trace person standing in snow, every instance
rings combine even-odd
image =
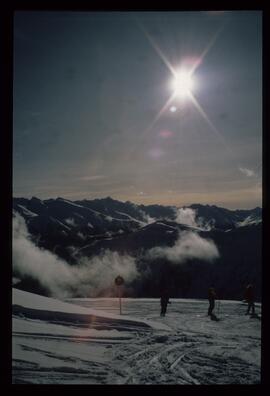
[[[215,290],[213,287],[210,287],[208,290],[208,297],[209,305],[208,312],[208,316],[211,316],[212,314],[212,312],[215,306],[215,300],[217,297]]]
[[[246,315],[248,315],[250,311],[251,308],[252,310],[252,315],[256,314],[255,313],[254,293],[254,290],[252,285],[250,283],[246,288],[244,298],[248,304],[248,306],[247,310]]]
[[[165,316],[167,308],[167,304],[169,303],[170,304],[169,300],[169,296],[168,291],[167,289],[163,289],[161,293],[160,303],[161,305],[161,309],[160,316]]]

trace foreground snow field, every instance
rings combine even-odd
[[[159,316],[159,299],[122,299],[122,316],[119,315],[118,299],[111,298],[93,299],[74,299],[64,302],[13,289],[13,383],[66,384],[228,384],[255,384],[260,382],[261,324],[260,320],[245,315],[246,306],[238,301],[222,301],[219,308],[217,303],[216,312],[221,321],[212,321],[206,315],[208,304],[207,300],[172,299],[164,319]],[[261,308],[260,304],[256,304],[256,311],[260,314]]]

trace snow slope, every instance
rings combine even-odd
[[[94,319],[95,323],[100,322],[105,326],[111,326],[111,323],[118,327],[143,327],[147,328],[151,327],[162,330],[169,330],[168,326],[143,319],[135,319],[134,317],[126,316],[124,318],[120,315],[83,307],[58,300],[31,293],[13,288],[12,293],[13,312],[21,312],[26,315],[34,317],[41,316],[45,312],[47,313],[46,317],[52,317],[51,312],[58,313],[60,314],[58,316],[71,318],[74,317],[77,319],[85,317],[85,320],[89,321]],[[57,316],[56,313],[53,317]]]
[[[245,315],[246,306],[242,302],[232,301],[223,301],[216,306],[216,313],[220,318],[219,322],[212,321],[206,314],[208,304],[207,300],[194,300],[172,299],[165,318],[159,318],[159,299],[123,299],[122,315],[118,315],[118,300],[113,298],[89,299],[74,299],[64,302],[31,294],[13,289],[13,383],[82,384],[255,384],[260,382],[260,362],[261,324],[260,320]],[[89,319],[97,317],[103,319],[102,326],[97,326],[95,321]],[[256,311],[260,313],[261,305],[256,303]]]

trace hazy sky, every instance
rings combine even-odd
[[[13,196],[46,198],[58,196],[73,200],[99,198],[110,196],[116,199],[148,204],[152,203],[169,204],[180,206],[195,203],[213,204],[230,208],[250,208],[261,205],[262,195],[261,171],[262,157],[262,62],[261,11],[235,11],[222,13],[206,12],[103,12],[17,12],[14,21],[14,115],[13,138]],[[195,69],[192,75],[194,86],[186,98],[172,97],[172,72],[184,67],[188,70]]]

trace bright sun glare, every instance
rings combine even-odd
[[[176,73],[172,82],[172,87],[175,96],[181,98],[185,98],[190,95],[192,90],[194,86],[194,82],[192,78],[191,73],[185,70],[180,70],[180,71]]]

